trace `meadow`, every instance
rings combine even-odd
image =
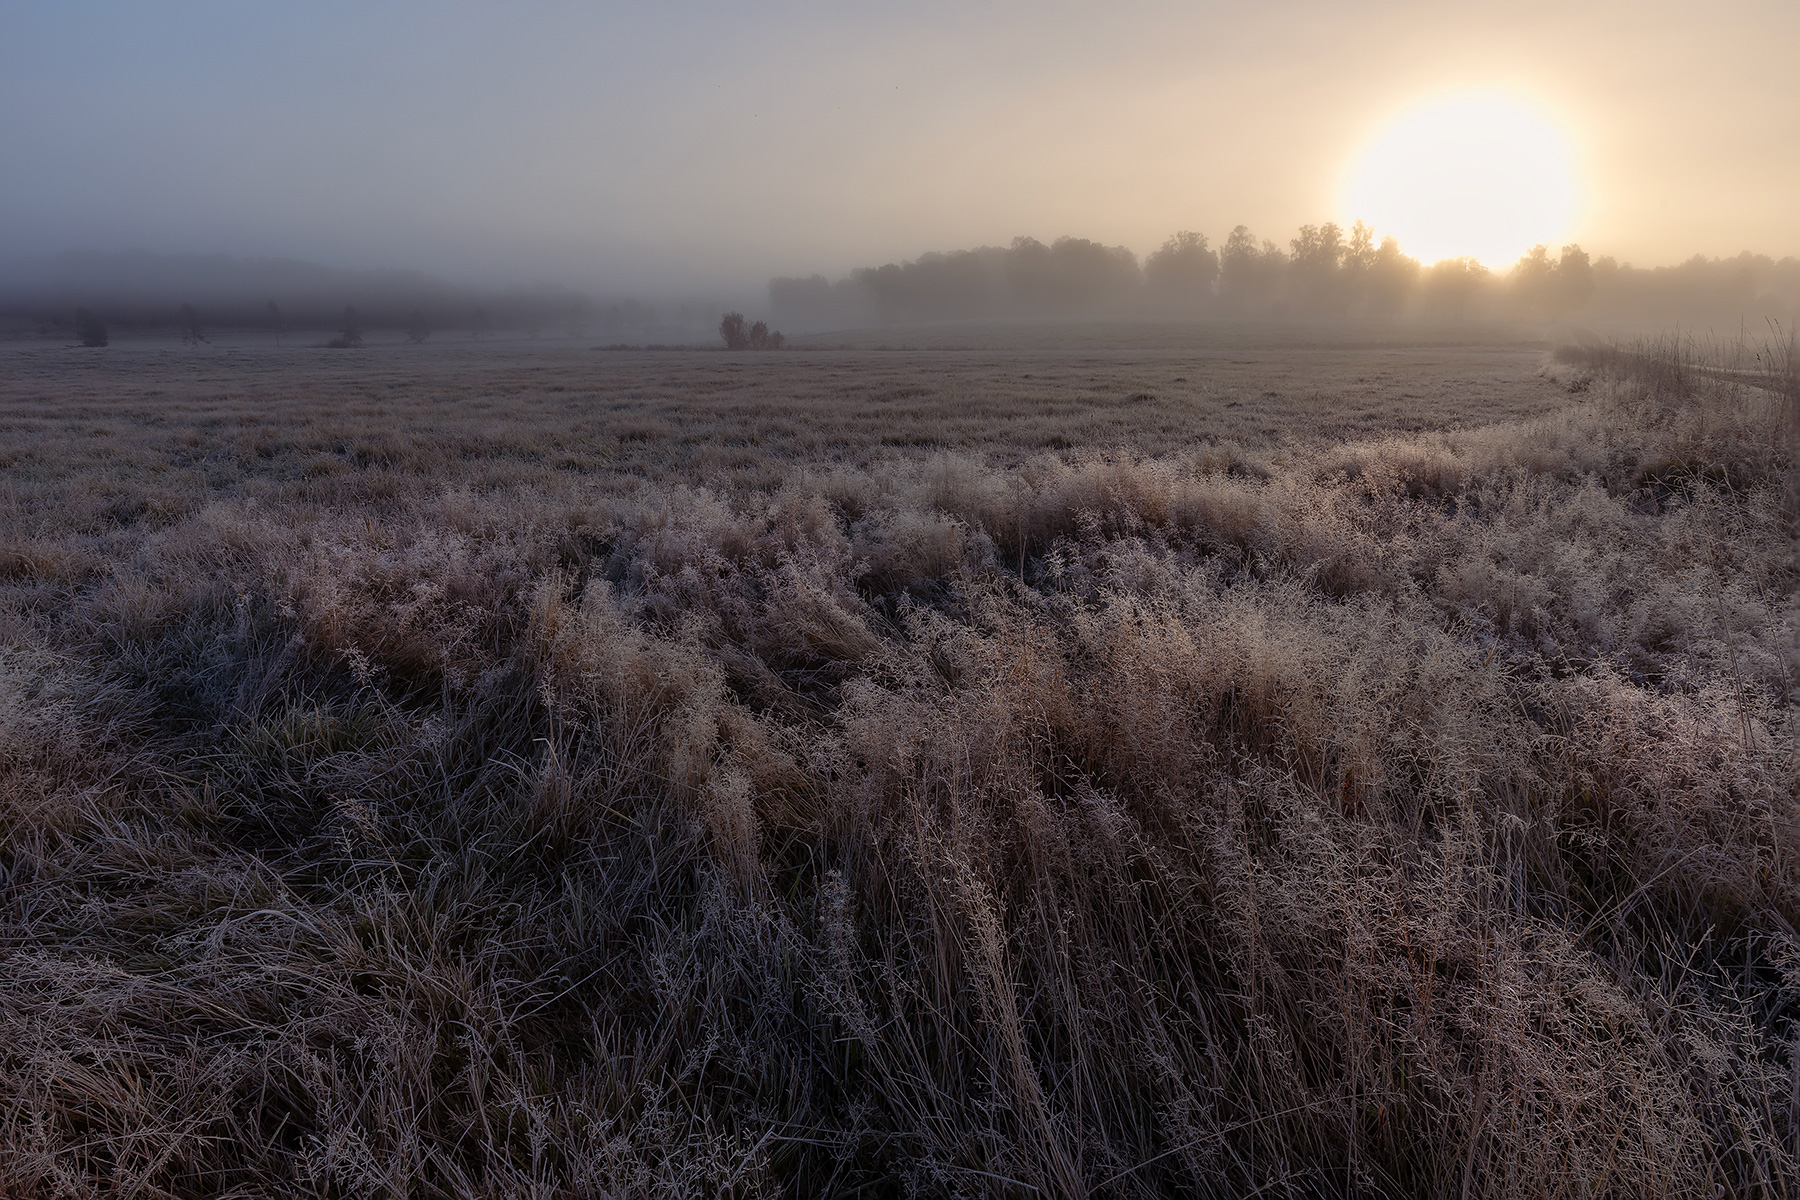
[[[409,346],[0,346],[0,1194],[26,1196],[1186,1195],[1789,1196],[1800,1190],[1800,370],[1793,343],[1552,347],[1520,333],[1222,325],[888,331],[755,354],[489,341]]]

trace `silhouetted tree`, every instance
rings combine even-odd
[[[1395,237],[1387,236],[1373,253],[1367,270],[1366,296],[1369,313],[1376,316],[1395,316],[1405,308],[1416,287],[1420,271],[1419,261],[1403,254]]]
[[[1557,267],[1556,312],[1563,313],[1579,308],[1593,295],[1596,285],[1594,269],[1588,255],[1577,243],[1563,246]]]
[[[181,307],[178,318],[184,344],[195,345],[207,341],[197,313],[191,304],[185,303]]]
[[[1465,316],[1470,303],[1480,288],[1491,277],[1491,272],[1476,259],[1469,257],[1459,257],[1436,261],[1425,274],[1424,291],[1426,302],[1448,315],[1460,317]]]
[[[758,320],[749,327],[748,338],[751,348],[760,350],[766,348],[769,338],[769,328],[765,321]]]
[[[334,348],[348,348],[361,347],[363,343],[363,334],[360,318],[353,306],[346,306],[343,313],[341,328],[338,337],[331,340],[328,345]]]
[[[737,350],[747,348],[749,341],[743,314],[736,312],[728,312],[722,317],[719,328],[719,332],[728,349]]]
[[[821,275],[799,278],[782,277],[772,280],[768,288],[773,318],[811,328],[852,326],[870,323],[876,316],[876,296],[860,277],[860,270],[851,277],[833,283]]]
[[[850,302],[843,307],[854,313],[862,297],[881,319],[937,319],[987,316],[1008,309],[1023,292],[1019,284],[1019,253],[1022,242],[1047,253],[1047,249],[1029,239],[1018,239],[1011,250],[992,247],[948,253],[928,253],[909,263],[857,269],[851,276],[852,294],[833,288],[833,300]],[[806,317],[789,309],[789,314],[800,320]],[[771,295],[778,305],[782,297]]]
[[[1004,277],[1009,292],[1008,307],[1019,313],[1067,313],[1101,309],[1133,296],[1142,280],[1134,254],[1121,247],[1109,247],[1087,239],[1064,237],[1047,246],[1031,237],[1018,237],[1004,255]]]
[[[1169,238],[1162,247],[1146,259],[1144,269],[1146,285],[1151,300],[1160,306],[1191,312],[1203,307],[1211,300],[1215,280],[1219,272],[1218,256],[1209,248],[1206,236],[1192,231],[1180,231]]]
[[[273,331],[276,337],[279,346],[282,342],[285,331],[285,323],[282,309],[272,300],[267,303],[267,313],[270,327]]]
[[[1329,222],[1321,226],[1304,225],[1290,243],[1292,254],[1289,265],[1289,273],[1296,301],[1303,310],[1320,315],[1339,315],[1347,302],[1341,285],[1340,270],[1345,251],[1341,227]]]
[[[1551,295],[1554,289],[1555,263],[1550,259],[1547,246],[1540,243],[1519,259],[1512,270],[1509,284],[1513,300],[1524,308],[1534,311],[1547,311],[1551,303]]]
[[[1340,262],[1340,286],[1345,306],[1352,309],[1364,309],[1368,306],[1369,274],[1377,254],[1371,226],[1358,219],[1353,225]]]
[[[1012,241],[1009,254],[1005,260],[1005,272],[1014,308],[1028,312],[1041,312],[1053,305],[1055,267],[1049,247],[1029,236],[1019,236]],[[922,256],[918,263],[924,264],[929,256]]]
[[[420,344],[426,341],[431,335],[431,331],[422,310],[415,310],[405,331],[405,335],[409,343]]]
[[[837,309],[839,319],[870,310],[881,319],[933,320],[992,317],[997,315],[1090,312],[1122,307],[1138,297],[1142,279],[1135,256],[1128,250],[1077,238],[1061,238],[1049,245],[1022,235],[1005,248],[989,247],[946,253],[927,253],[910,262],[857,269],[845,283],[830,286],[820,276],[809,280],[778,280],[771,288],[771,302],[790,319],[818,321],[819,311]]]
[[[1509,282],[1513,300],[1526,310],[1551,315],[1560,315],[1579,307],[1595,290],[1594,270],[1587,254],[1577,245],[1563,246],[1560,260],[1551,260],[1546,246],[1539,244],[1515,263]]]
[[[786,340],[784,335],[779,331],[774,331],[769,336],[769,345],[771,349],[780,350],[785,346]]]
[[[1246,226],[1238,225],[1232,230],[1220,254],[1220,292],[1241,306],[1266,301],[1274,297],[1286,257],[1278,247],[1265,239],[1259,248],[1255,238]]]
[[[109,341],[107,327],[95,313],[83,307],[77,307],[75,314],[75,326],[77,335],[84,347],[106,347]]]

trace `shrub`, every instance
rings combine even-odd
[[[735,350],[744,349],[749,346],[749,338],[743,315],[735,311],[724,314],[720,324],[719,332],[728,349]]]

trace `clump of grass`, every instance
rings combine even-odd
[[[0,1190],[12,1194],[708,1194],[731,1193],[1789,1195],[1798,1165],[1793,1017],[1800,1000],[1800,786],[1795,772],[1799,665],[1791,346],[1764,369],[1679,343],[1572,355],[1591,383],[1556,410],[1501,423],[1284,448],[889,457],[869,469],[757,449],[768,488],[509,467],[535,450],[479,415],[331,449],[301,437],[251,456],[144,428],[130,470],[212,472],[153,517],[97,494],[101,461],[35,476],[0,509],[0,874],[5,887],[0,1017]]]

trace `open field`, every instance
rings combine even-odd
[[[170,438],[191,431],[203,440],[180,451],[158,450],[156,462],[192,464],[215,486],[229,478],[280,478],[272,462],[307,453],[344,456],[343,444],[391,442],[390,467],[407,475],[444,470],[440,455],[463,462],[437,481],[473,482],[477,472],[544,467],[555,472],[765,487],[780,483],[793,465],[857,464],[954,450],[1009,464],[1043,451],[1122,449],[1138,455],[1184,453],[1204,444],[1274,445],[1535,415],[1560,403],[1562,390],[1535,373],[1544,351],[1521,343],[1363,345],[1334,340],[1299,347],[1263,330],[1186,346],[1150,336],[1143,347],[1109,347],[1101,330],[1043,332],[1029,328],[989,335],[986,348],[958,345],[974,336],[930,331],[951,348],[818,350],[754,354],[684,351],[604,351],[528,341],[373,347],[359,355],[263,346],[188,349],[172,341],[126,344],[86,359],[66,348],[9,350],[0,382],[8,430],[53,435],[58,422],[73,422],[85,452],[48,455],[65,469],[86,471],[93,454],[118,463],[120,446],[141,447],[148,429]],[[249,439],[260,456],[242,476],[217,473]]]
[[[124,344],[99,351],[0,347],[0,1193],[26,1195],[1268,1194],[1793,1195],[1800,1164],[1800,625],[1794,352],[1708,374],[1671,345],[1646,356],[1441,333],[1369,340],[1248,328],[1179,333],[1016,330],[758,354],[476,343],[360,350]]]

